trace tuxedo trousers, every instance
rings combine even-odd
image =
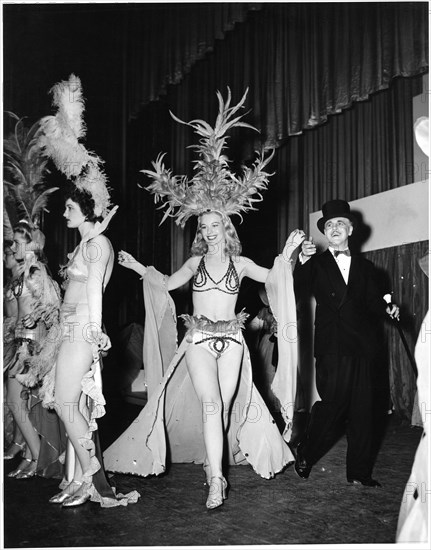
[[[315,464],[320,458],[326,454],[343,433],[347,435],[346,478],[363,479],[371,477],[373,457],[374,389],[375,369],[375,362],[372,358],[347,356],[327,355],[316,356],[316,386],[321,399],[313,405],[306,436],[301,446],[302,454],[310,465]]]

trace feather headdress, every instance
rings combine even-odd
[[[252,168],[244,166],[242,176],[235,175],[229,168],[229,160],[224,153],[226,146],[227,132],[234,127],[244,127],[259,131],[249,124],[240,120],[245,115],[233,116],[243,107],[248,91],[248,87],[238,105],[231,106],[231,92],[228,87],[228,95],[225,103],[220,92],[218,91],[219,112],[213,129],[206,121],[198,119],[186,123],[171,113],[172,118],[181,124],[190,125],[201,138],[198,145],[192,146],[198,153],[199,159],[193,163],[194,175],[190,180],[185,176],[172,176],[172,171],[166,168],[163,162],[165,154],[160,154],[153,163],[154,170],[142,170],[143,173],[150,177],[153,181],[146,189],[155,195],[155,202],[163,201],[161,207],[166,209],[161,224],[170,216],[176,218],[176,223],[182,227],[191,216],[199,215],[206,211],[219,211],[228,216],[236,214],[241,217],[241,213],[256,209],[253,204],[263,199],[261,192],[266,189],[270,175],[264,170],[274,155],[274,150],[267,157],[264,150],[258,154]]]
[[[11,240],[13,226],[19,219],[24,219],[30,223],[36,235],[40,235],[39,226],[42,213],[47,210],[47,205],[50,195],[58,189],[58,187],[47,187],[44,177],[49,171],[47,167],[47,160],[43,155],[39,141],[42,129],[39,120],[28,129],[23,122],[25,117],[21,118],[11,112],[6,113],[15,120],[14,130],[4,140],[4,206],[3,211],[4,219],[3,224],[4,238]]]
[[[57,109],[57,113],[41,119],[42,134],[40,136],[39,143],[47,157],[51,158],[59,170],[80,189],[88,191],[91,195],[95,203],[95,215],[105,217],[111,205],[109,191],[107,187],[107,178],[101,167],[103,161],[97,155],[88,151],[80,141],[86,135],[86,127],[83,118],[85,107],[80,78],[71,73],[68,80],[57,83],[50,91],[53,96],[53,104]]]

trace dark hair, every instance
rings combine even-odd
[[[223,224],[225,235],[225,247],[224,251],[227,256],[241,256],[242,247],[237,234],[236,230],[229,217],[221,212],[216,210],[211,211],[203,212],[198,219],[198,225],[195,237],[191,249],[191,256],[197,256],[206,254],[208,250],[208,245],[204,240],[200,229],[201,217],[206,214],[211,213],[215,213],[219,215]]]
[[[91,195],[88,191],[79,189],[73,184],[69,184],[65,192],[65,200],[69,199],[76,203],[80,208],[82,213],[86,219],[86,221],[93,222],[101,221],[104,219],[100,216],[96,216],[94,212],[95,204],[94,200]]]

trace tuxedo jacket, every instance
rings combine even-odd
[[[383,298],[384,293],[379,287],[375,269],[372,263],[359,255],[352,255],[347,285],[331,252],[327,250],[322,254],[312,256],[304,265],[297,261],[294,272],[295,293],[298,301],[304,296],[312,294],[316,300],[314,344],[314,355],[334,354],[361,357],[371,357],[375,355],[381,342],[379,327],[384,316],[387,305]]]

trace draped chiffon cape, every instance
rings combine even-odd
[[[212,403],[200,403],[193,387],[185,361],[185,351],[190,344],[185,337],[177,348],[177,339],[175,305],[166,288],[166,277],[150,266],[143,279],[143,287],[146,315],[143,356],[148,388],[148,401],[138,416],[125,431],[104,453],[104,463],[107,471],[144,476],[161,474],[166,470],[167,462],[205,464],[206,458],[203,435],[203,423],[207,415],[214,414],[216,405]],[[264,478],[270,478],[295,460],[289,447],[281,434],[265,403],[253,383],[249,351],[245,345],[238,387],[233,399],[227,436],[228,442],[228,460],[231,465],[250,464],[256,472]],[[268,289],[271,294],[274,312],[279,314],[279,321],[286,323],[286,304],[277,304],[277,300],[283,300],[289,294],[289,290],[275,292],[273,287],[280,283],[291,287],[292,300],[288,306],[290,310],[296,311],[293,291],[291,263],[278,256],[270,273]],[[294,352],[290,352],[289,362],[284,352],[278,368],[293,371],[295,376],[278,373],[282,382],[296,377],[296,364],[291,363]],[[294,402],[295,384],[277,395],[282,402]]]

